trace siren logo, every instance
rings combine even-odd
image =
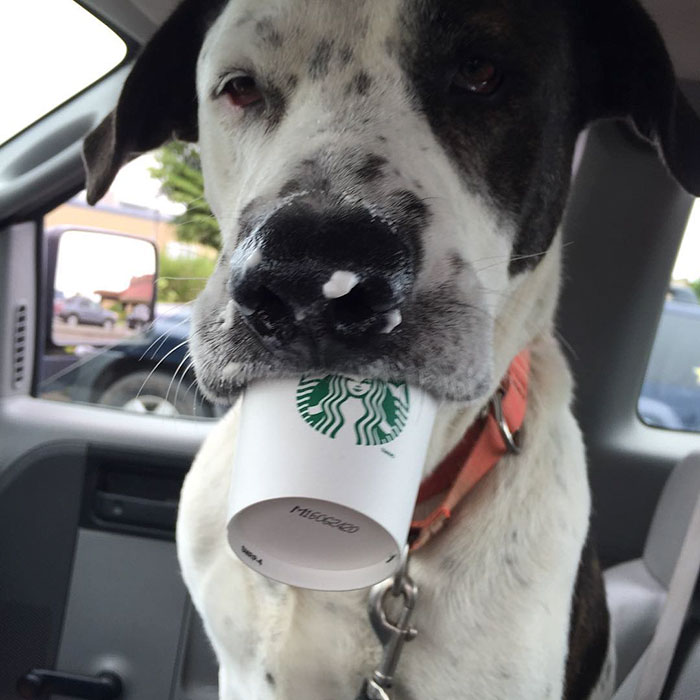
[[[296,397],[298,410],[305,421],[316,430],[331,438],[335,438],[346,425],[348,418],[359,411],[363,414],[352,423],[357,445],[374,446],[390,442],[399,436],[405,426],[409,408],[409,391],[406,384],[367,379],[361,380],[341,375],[327,375],[323,377],[304,375],[299,382]]]

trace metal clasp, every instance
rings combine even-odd
[[[371,589],[368,604],[368,610],[371,624],[375,633],[383,647],[382,661],[365,685],[365,694],[369,700],[389,700],[388,691],[392,685],[397,665],[405,642],[413,640],[417,634],[417,630],[409,624],[414,610],[419,590],[408,574],[408,547],[403,554],[401,567],[395,576],[376,585]],[[386,609],[388,597],[403,598],[403,604],[396,620],[390,619]]]
[[[520,447],[517,440],[518,432],[514,435],[511,431],[505,419],[502,403],[503,398],[505,394],[505,390],[500,386],[492,397],[491,402],[495,419],[504,442],[509,452],[516,454],[520,454]]]

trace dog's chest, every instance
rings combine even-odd
[[[417,700],[437,697],[464,700],[561,698],[572,590],[581,546],[587,528],[588,500],[583,460],[579,456],[565,464],[554,446],[563,436],[558,434],[542,454],[516,466],[505,462],[473,493],[469,503],[438,538],[413,560],[412,571],[421,591],[414,620],[419,630],[418,638],[406,646],[399,667],[395,700]],[[381,649],[371,630],[366,613],[367,593],[315,593],[272,584],[239,563],[225,543],[225,494],[232,449],[214,438],[194,465],[182,494],[178,546],[184,576],[221,662],[221,700],[340,700],[355,697],[363,677],[371,672],[380,659]],[[574,439],[579,436],[573,424],[563,427]],[[216,428],[231,437],[233,418],[227,426]]]

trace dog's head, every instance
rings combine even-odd
[[[670,169],[685,188],[700,194],[700,122],[676,87],[672,67],[655,26],[633,0],[185,0],[146,47],[126,82],[117,108],[85,141],[89,201],[97,201],[125,161],[174,137],[199,141],[208,200],[221,227],[224,244],[216,270],[197,304],[191,345],[201,386],[211,398],[226,399],[254,378],[295,374],[312,369],[409,380],[442,398],[470,401],[486,394],[516,351],[551,323],[557,281],[554,239],[566,198],[576,137],[591,119],[629,116],[640,133],[656,144]]]

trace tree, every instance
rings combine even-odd
[[[697,281],[691,283],[691,287],[694,291],[700,302],[700,279],[695,280]]]
[[[158,166],[150,169],[150,175],[161,181],[163,193],[171,200],[185,205],[185,212],[175,217],[174,221],[179,241],[198,243],[220,250],[221,246],[221,238],[218,225],[204,197],[204,187],[199,152],[196,145],[179,141],[171,141],[158,150],[155,155]]]
[[[212,274],[215,266],[215,260],[204,257],[188,258],[174,258],[162,253],[159,262],[158,300],[165,302],[187,303],[195,299],[205,286],[207,278]]]

